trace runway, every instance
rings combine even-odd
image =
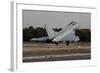
[[[78,60],[87,59],[91,59],[90,55],[91,57],[90,53],[86,53],[88,54],[71,54],[67,55],[69,54],[63,55],[51,55],[41,56],[29,57],[25,57],[23,58],[23,62],[35,62],[48,61],[56,61],[69,60]]]
[[[24,63],[29,62],[34,62],[49,61],[55,61],[70,60],[78,60],[87,59],[91,59],[91,48],[89,43],[72,43],[68,46],[64,45],[66,44],[62,44],[60,43],[57,47],[55,44],[45,43],[25,43],[23,46],[23,61]]]

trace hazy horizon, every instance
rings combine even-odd
[[[46,24],[53,28],[62,28],[66,26],[72,21],[73,21],[79,24],[80,26],[80,28],[91,29],[91,14],[89,13],[84,13],[70,12],[60,12],[50,11],[46,11],[32,10],[23,10],[23,15],[22,13],[23,17],[22,15],[23,19],[23,22],[22,20],[23,24],[23,28],[27,27],[32,26],[36,28],[37,27],[44,27],[45,23]]]

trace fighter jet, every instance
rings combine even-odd
[[[64,27],[61,31],[57,32],[54,31],[50,26],[45,24],[45,26],[44,26],[48,35],[48,37],[44,37],[36,39],[35,37],[35,39],[31,39],[32,41],[36,40],[37,41],[45,41],[49,40],[57,45],[58,45],[59,42],[62,41],[66,43],[68,45],[70,41],[74,41],[75,42],[79,40],[79,37],[75,35],[75,30],[79,29],[79,25],[77,23],[73,22],[71,22],[71,23]]]
[[[70,23],[70,24],[64,27],[61,31],[57,32],[54,31],[49,25],[45,25],[45,28],[47,32],[49,39],[49,40],[53,40],[51,41],[56,43],[57,46],[58,44],[59,41],[63,41],[66,42],[67,46],[69,42],[70,41],[74,41],[75,42],[79,40],[79,37],[75,35],[75,29],[76,31],[79,27],[79,25],[77,23],[73,22]]]

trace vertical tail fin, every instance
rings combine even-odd
[[[52,39],[55,35],[55,31],[53,31],[53,30],[50,26],[45,24],[45,28],[49,37],[49,39]]]

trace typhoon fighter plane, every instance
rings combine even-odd
[[[73,42],[79,41],[79,37],[75,35],[75,30],[79,29],[79,25],[77,23],[73,22],[71,22],[71,23],[64,27],[61,31],[57,32],[54,31],[49,25],[45,24],[44,27],[45,28],[48,35],[47,37],[36,38],[32,38],[31,41],[38,41],[41,42],[39,41],[44,42],[48,40],[49,40],[57,45],[58,45],[59,42],[62,41],[66,43],[68,45],[70,41],[75,41]]]

